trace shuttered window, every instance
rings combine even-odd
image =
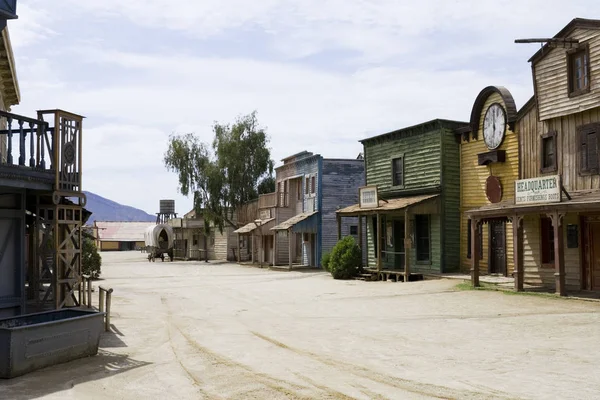
[[[551,131],[541,136],[541,154],[540,158],[541,162],[541,173],[553,172],[557,170],[557,146],[556,131]]]
[[[589,72],[589,48],[585,45],[584,47],[571,51],[568,55],[568,65],[569,87],[569,96],[575,96],[589,92],[590,85]]]
[[[404,184],[404,168],[403,157],[399,157],[392,160],[393,187],[394,186],[403,186]]]
[[[598,135],[600,132],[600,124],[595,123],[582,126],[578,128],[579,139],[580,173],[585,174],[598,174],[599,168],[598,145]]]
[[[316,193],[316,187],[315,180],[315,176],[312,176],[311,179],[311,193]]]

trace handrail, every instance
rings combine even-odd
[[[99,312],[105,312],[105,331],[108,332],[110,331],[110,322],[111,300],[113,289],[111,288],[104,288],[103,286],[99,286]],[[105,304],[105,297],[107,302]],[[106,296],[105,295],[106,292]]]
[[[48,123],[42,120],[23,116],[0,110],[0,122],[3,126],[0,129],[0,136],[6,136],[7,147],[6,160],[0,160],[2,164],[14,166],[26,167],[49,171],[55,168],[54,151],[53,146],[55,129],[50,127]],[[16,144],[18,148],[18,158],[13,155],[13,144]],[[46,164],[48,159],[49,165]]]

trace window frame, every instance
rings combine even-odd
[[[358,236],[358,226],[356,225],[350,225],[349,230],[351,236]],[[353,234],[353,230],[355,231]]]
[[[398,154],[398,155],[391,159],[391,169],[392,179],[391,186],[395,188],[404,188],[405,184],[405,157],[403,152],[402,154]],[[401,166],[402,171],[401,172],[402,180],[400,184],[396,184],[396,175],[397,175],[395,167],[396,165],[396,160],[400,160]]]
[[[586,175],[595,175],[600,173],[600,153],[598,147],[600,141],[598,136],[600,135],[600,123],[591,123],[577,127],[578,144],[579,146],[577,153],[579,174],[583,176]],[[596,149],[596,165],[590,168],[587,149],[590,144],[588,142],[588,134],[595,133],[596,137],[596,141],[595,145]],[[586,149],[586,161],[584,166],[582,148],[585,143]]]
[[[540,173],[547,173],[556,172],[558,168],[558,159],[557,130],[552,130],[540,136]],[[552,140],[553,156],[553,164],[548,166],[545,163],[546,157],[546,153],[545,140]]]
[[[311,194],[315,194],[316,192],[316,177],[317,176],[313,175],[311,177]]]
[[[415,214],[415,258],[417,264],[431,264],[431,260],[432,256],[431,251],[431,214]],[[427,253],[427,259],[420,259],[420,247],[421,238],[419,234],[419,225],[418,220],[421,218],[427,218],[427,240],[428,244]]]
[[[554,268],[555,264],[554,241],[554,228],[551,220],[549,217],[541,216],[540,219],[540,254],[541,264],[542,268]]]
[[[568,50],[566,55],[567,61],[568,91],[568,97],[575,97],[586,94],[590,92],[591,84],[589,45],[587,43],[581,45],[576,48]],[[574,76],[575,70],[573,66],[574,60],[582,54],[587,62],[587,86],[582,89],[574,89],[575,85],[575,80]],[[584,65],[584,72],[586,68]]]

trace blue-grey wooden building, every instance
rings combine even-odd
[[[358,188],[364,184],[364,162],[362,157],[354,159],[341,159],[325,158],[318,154],[304,151],[282,159],[283,164],[276,168],[276,192],[259,196],[257,220],[237,230],[238,234],[251,236],[256,244],[257,256],[253,259],[273,265],[319,267],[322,253],[330,251],[337,241],[336,218],[335,211],[358,201]],[[358,236],[357,219],[349,219],[341,226],[344,234]]]

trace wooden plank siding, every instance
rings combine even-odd
[[[458,270],[459,264],[460,176],[460,149],[453,130],[467,124],[455,121],[435,120],[363,141],[366,164],[366,185],[377,185],[380,198],[387,199],[413,196],[426,193],[440,193],[440,198],[410,208],[410,217],[409,226],[413,227],[411,232],[406,233],[414,237],[415,215],[430,215],[430,262],[416,262],[416,246],[411,247],[410,256],[411,269],[416,272],[448,272]],[[367,220],[367,260],[369,266],[376,266],[373,220],[370,216]],[[398,157],[403,157],[403,186],[393,186],[392,169],[392,160]],[[398,267],[396,256],[390,255],[383,258],[383,268]],[[404,223],[404,209],[396,213],[388,213],[387,219]],[[390,251],[394,248],[388,248],[386,243],[386,250]],[[383,235],[386,229],[383,225]]]
[[[537,111],[535,105],[518,120],[517,127],[521,142],[522,154],[528,155],[522,158],[522,178],[531,178],[546,175],[541,172],[540,148],[542,135],[553,130],[557,132],[557,171],[548,173],[547,175],[561,174],[563,186],[569,191],[596,189],[600,188],[600,175],[579,175],[579,141],[577,135],[577,127],[594,122],[600,122],[600,100],[594,109],[544,121],[537,121]]]
[[[483,118],[489,106],[494,103],[498,103],[506,107],[501,95],[493,92],[487,99],[484,104],[479,122],[479,128],[476,140],[472,138],[468,141],[461,139],[460,172],[460,208],[461,212],[460,235],[460,250],[461,268],[463,272],[470,271],[471,259],[467,257],[468,235],[468,219],[465,214],[466,210],[471,210],[490,203],[486,196],[486,179],[491,175],[497,176],[501,182],[503,194],[501,199],[509,199],[514,198],[514,181],[519,178],[519,143],[517,135],[507,127],[507,131],[504,140],[499,149],[506,151],[506,161],[502,163],[494,163],[487,166],[478,166],[478,154],[489,151],[483,140]],[[507,275],[511,274],[514,268],[513,255],[513,244],[512,223],[506,222],[506,247]],[[488,274],[488,266],[489,234],[487,224],[483,229],[483,239],[482,258],[479,262],[480,274]]]
[[[595,108],[600,101],[600,30],[576,28],[568,37],[578,39],[580,43],[589,45],[590,93],[573,97],[569,97],[567,60],[568,62],[567,51],[563,48],[553,48],[542,58],[532,66],[533,70],[537,101],[539,106],[539,119],[543,121]]]
[[[358,192],[359,188],[365,184],[364,165],[364,160],[323,159],[322,172],[322,193],[321,224],[321,254],[329,253],[337,241],[337,225],[336,210],[342,208],[358,203],[359,199]],[[350,226],[358,226],[358,217],[344,217],[342,221],[341,231],[342,237],[350,235]],[[358,236],[354,238],[358,241]]]

